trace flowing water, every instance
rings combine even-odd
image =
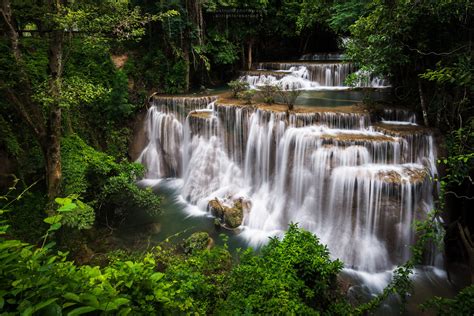
[[[410,245],[414,243],[413,221],[424,217],[433,207],[433,198],[436,188],[431,180],[436,174],[436,147],[430,131],[417,125],[414,113],[399,109],[386,109],[379,118],[356,106],[344,111],[339,108],[299,108],[294,112],[288,112],[280,107],[246,107],[219,103],[215,97],[188,98],[184,97],[166,98],[154,97],[145,122],[148,141],[138,160],[147,167],[147,178],[143,183],[167,194],[172,210],[163,221],[167,228],[175,225],[183,229],[186,225],[203,227],[208,231],[214,230],[208,205],[210,200],[216,199],[224,205],[232,206],[237,200],[245,201],[243,222],[239,229],[228,231],[233,247],[249,245],[255,247],[265,244],[270,236],[282,236],[289,223],[294,222],[317,235],[323,243],[327,244],[333,258],[340,258],[345,264],[344,276],[354,284],[351,289],[368,298],[382,290],[389,280],[396,265],[405,262],[410,256]],[[416,273],[417,286],[447,288],[440,254],[434,253],[430,262]],[[173,232],[165,228],[161,234]]]
[[[389,83],[384,79],[377,77],[366,71],[358,70],[353,64],[345,62],[322,60],[315,61],[269,62],[260,63],[256,64],[256,71],[243,72],[239,80],[248,83],[251,88],[257,89],[263,85],[267,84],[280,86],[284,90],[296,89],[299,90],[342,90],[351,88],[345,81],[351,73],[357,76],[352,86],[359,87],[384,88],[389,87]]]

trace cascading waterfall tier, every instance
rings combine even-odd
[[[430,131],[419,126],[393,123],[403,120],[415,125],[416,119],[411,113],[386,111],[383,122],[371,122],[371,114],[358,107],[343,110],[304,108],[289,112],[278,106],[250,107],[220,103],[211,99],[211,106],[194,99],[195,108],[187,112],[180,110],[187,103],[156,98],[149,111],[146,123],[149,143],[138,160],[147,167],[147,178],[181,177],[183,181],[181,195],[190,203],[201,209],[204,215],[210,208],[210,202],[230,208],[245,203],[242,223],[239,229],[240,236],[255,245],[266,242],[268,236],[282,234],[290,222],[297,222],[304,228],[318,235],[323,243],[327,244],[333,256],[342,259],[348,267],[370,272],[386,271],[409,257],[409,247],[414,238],[411,224],[414,219],[422,217],[432,207],[433,185],[429,179],[436,174],[436,151]]]
[[[267,84],[280,86],[283,90],[297,89],[301,90],[336,89],[345,89],[349,88],[345,83],[346,78],[351,74],[356,73],[359,80],[355,84],[356,87],[369,87],[380,88],[388,86],[387,80],[372,76],[370,73],[357,70],[355,66],[351,63],[336,61],[306,61],[286,62],[264,62],[255,64],[256,70],[252,71],[242,72],[239,80],[249,83],[252,88],[256,88]]]
[[[147,166],[147,177],[152,178],[177,177],[182,174],[183,128],[183,123],[190,111],[200,110],[206,108],[216,100],[217,96],[193,97],[173,97],[151,96],[150,101],[151,107],[148,112],[146,120],[147,145],[139,156],[138,161]]]

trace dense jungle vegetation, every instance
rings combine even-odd
[[[411,289],[408,277],[412,268],[421,262],[426,244],[437,238],[438,218],[443,218],[443,247],[448,261],[462,264],[472,278],[454,299],[435,298],[422,306],[443,315],[469,315],[474,309],[474,239],[473,187],[474,155],[473,2],[468,0],[405,1],[273,0],[180,0],[160,1],[138,0],[1,0],[0,11],[0,315],[159,314],[362,314],[374,309],[389,295],[407,296]],[[112,243],[96,244],[96,240],[104,240],[136,208],[144,209],[151,216],[160,212],[160,197],[149,190],[140,188],[134,183],[144,175],[144,167],[129,160],[128,150],[134,118],[146,109],[148,96],[153,93],[174,94],[197,92],[224,85],[257,60],[294,58],[310,52],[342,51],[347,58],[363,69],[388,78],[393,86],[390,103],[410,109],[420,114],[425,125],[433,128],[441,145],[440,159],[441,175],[436,181],[441,186],[438,207],[427,220],[416,225],[421,236],[414,248],[414,259],[399,268],[385,292],[370,302],[349,302],[343,295],[337,276],[343,265],[330,259],[328,249],[313,235],[292,224],[283,240],[273,239],[258,253],[246,249],[233,257],[225,245],[207,249],[209,238],[205,233],[193,235],[182,244],[167,242],[148,249],[122,249]]]

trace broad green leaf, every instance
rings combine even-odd
[[[72,199],[68,198],[56,198],[55,201],[57,204],[64,205],[71,203],[72,203]]]
[[[68,212],[73,210],[77,208],[77,205],[76,204],[71,202],[71,203],[66,204],[60,207],[57,211],[60,212]]]
[[[155,282],[158,281],[163,278],[164,274],[163,273],[155,272],[157,273],[153,273],[150,278],[150,280],[155,281]]]
[[[80,315],[91,312],[97,310],[97,308],[89,306],[83,306],[85,307],[80,307],[73,310],[66,315],[69,316],[73,316]]]
[[[80,302],[80,299],[78,295],[74,293],[66,293],[62,295],[64,296],[63,297],[69,300],[75,301],[76,302]]]
[[[53,224],[58,222],[62,219],[62,215],[53,215],[55,216],[50,216],[44,219],[43,221],[48,224]]]
[[[120,316],[124,316],[128,315],[131,311],[131,308],[130,307],[126,307],[128,308],[121,309],[118,314]]]
[[[53,226],[52,224],[48,230],[48,231],[52,232],[50,231],[55,231],[61,228],[62,224],[60,223],[54,223]]]
[[[58,298],[51,298],[47,300],[36,305],[30,307],[21,315],[31,315],[36,312],[49,305],[55,302]]]

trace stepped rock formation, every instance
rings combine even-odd
[[[327,244],[333,256],[342,259],[346,266],[369,272],[386,271],[409,257],[409,246],[415,240],[411,225],[414,219],[423,217],[432,207],[433,185],[430,180],[436,173],[436,151],[430,131],[417,126],[414,114],[404,111],[386,110],[382,122],[373,122],[370,113],[361,108],[348,108],[351,112],[339,109],[299,108],[290,112],[279,106],[268,107],[264,106],[250,107],[228,104],[210,97],[202,98],[154,98],[146,120],[148,143],[138,160],[146,165],[149,178],[179,177],[184,181],[179,191],[186,201],[216,216],[228,228],[240,227],[240,236],[255,245],[266,242],[268,236],[282,234],[290,222],[297,222],[304,228],[318,235],[323,243]]]
[[[299,90],[324,90],[345,89],[349,88],[345,82],[349,75],[355,73],[358,78],[354,84],[357,87],[362,87],[383,88],[389,86],[388,81],[374,76],[368,72],[359,70],[351,63],[338,61],[331,61],[323,56],[318,60],[304,60],[288,62],[264,62],[256,64],[256,70],[242,72],[239,80],[246,82],[253,88],[257,89],[261,86],[267,84],[280,86],[284,90],[298,89]]]

